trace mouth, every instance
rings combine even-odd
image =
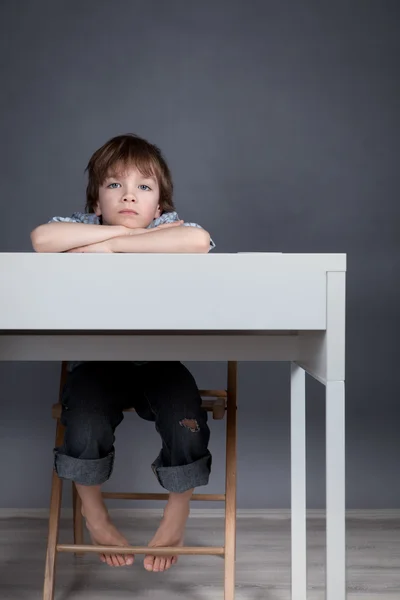
[[[138,215],[137,211],[126,209],[119,211],[119,214],[136,215]]]

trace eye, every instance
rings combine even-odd
[[[151,191],[151,189],[148,185],[142,184],[138,186],[140,187],[139,188],[145,191]]]
[[[116,182],[112,182],[114,183],[110,183],[107,187],[111,189],[116,189],[116,186],[118,186],[122,185]]]

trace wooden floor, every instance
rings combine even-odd
[[[135,565],[117,570],[104,565],[94,556],[88,555],[80,559],[64,554],[59,556],[56,600],[123,600],[223,600],[223,559],[218,557],[181,557],[177,566],[165,573],[147,573],[142,566],[143,557],[137,557]],[[290,523],[288,519],[252,518],[238,518],[237,565],[237,600],[290,600]],[[400,600],[400,520],[371,520],[349,519],[347,525],[348,598],[360,600]],[[5,600],[40,600],[42,587],[47,526],[45,519],[35,518],[0,518],[0,599]],[[310,518],[308,527],[309,567],[309,589],[308,600],[324,600],[324,520]],[[223,521],[218,518],[195,517],[190,519],[186,541],[187,545],[223,545]],[[118,518],[114,520],[132,543],[147,543],[153,534],[157,523],[153,518]],[[70,520],[63,520],[61,542],[71,542]]]

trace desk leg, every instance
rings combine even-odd
[[[305,371],[300,367],[292,363],[291,368],[291,600],[306,600],[307,594],[307,567],[306,544],[306,434]]]
[[[236,474],[237,454],[236,441],[237,433],[237,362],[231,361],[228,364],[228,384],[227,388],[228,394],[227,400],[226,447],[226,487],[225,491],[226,495],[225,512],[225,573],[224,600],[234,600],[235,596],[235,577],[236,545]]]
[[[327,530],[326,545],[326,600],[346,600],[346,556],[345,523],[345,393],[343,381],[333,381],[326,384],[326,517],[327,521],[326,526]]]

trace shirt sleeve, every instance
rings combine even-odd
[[[100,224],[100,219],[95,214],[87,213],[75,212],[69,217],[54,216],[52,219],[50,219],[49,223],[54,222],[64,222],[77,223],[96,224]]]

